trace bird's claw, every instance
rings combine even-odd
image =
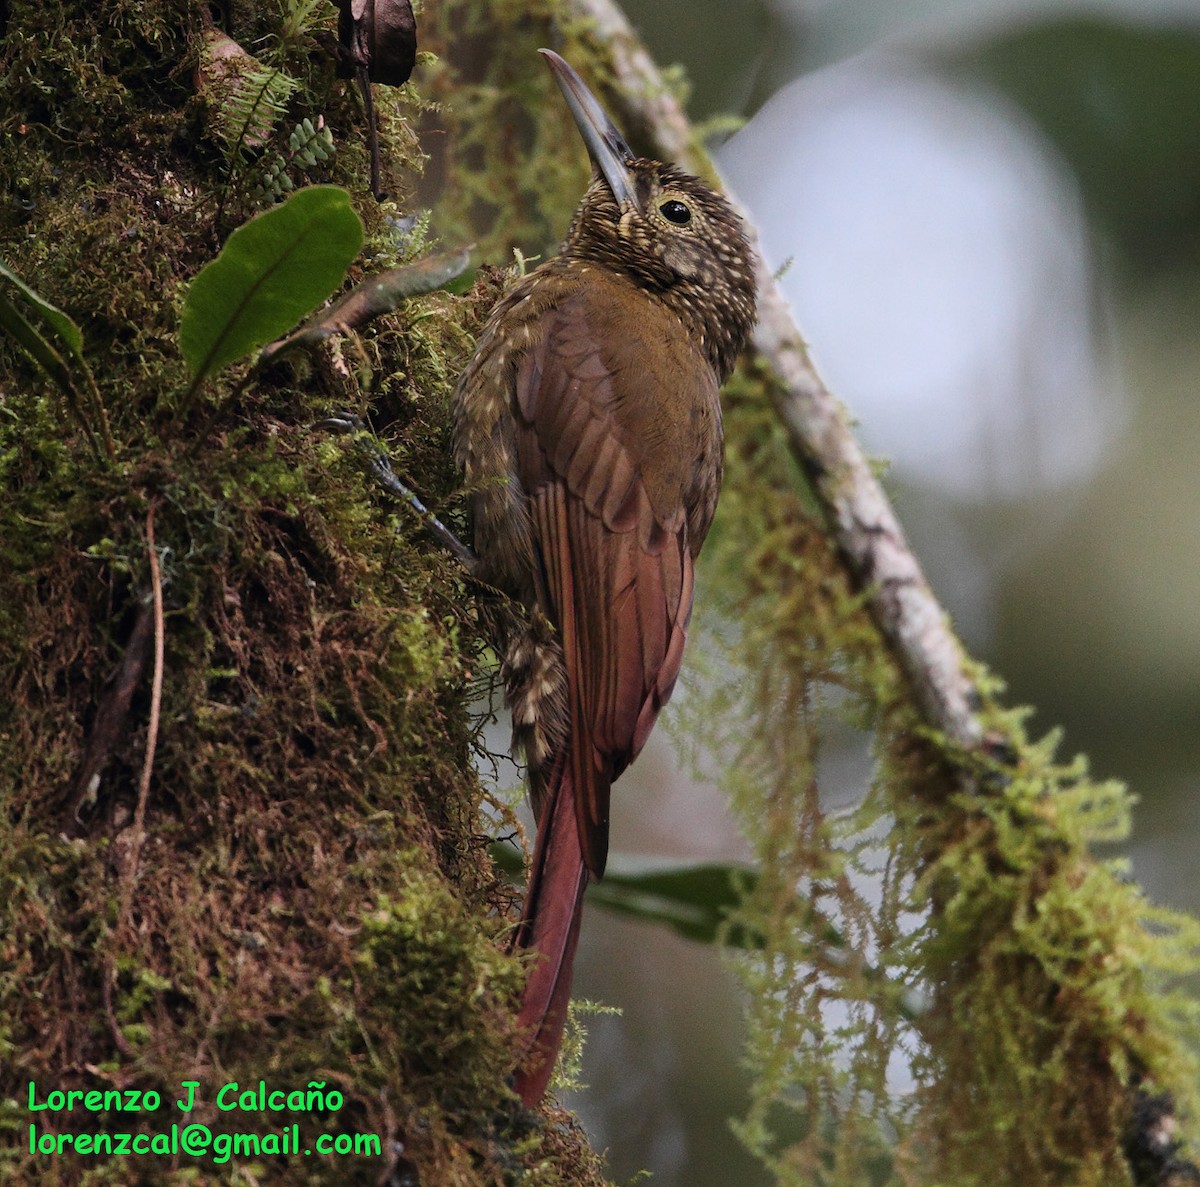
[[[433,536],[461,563],[468,573],[473,573],[477,564],[477,558],[473,550],[466,545],[429,510],[417,494],[396,476],[385,448],[370,432],[360,416],[352,412],[341,412],[316,423],[314,427],[345,434],[362,434],[355,442],[366,460],[369,468],[379,482],[392,494],[409,505]]]
[[[362,431],[365,427],[363,419],[354,412],[341,412],[318,422],[312,427],[347,434]]]

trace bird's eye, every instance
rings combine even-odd
[[[692,212],[686,204],[678,200],[672,199],[661,204],[659,208],[660,212],[666,220],[678,226],[685,226],[691,222]]]

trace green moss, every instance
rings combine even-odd
[[[0,258],[79,322],[116,442],[117,465],[99,468],[57,394],[6,341],[0,350],[0,782],[0,1177],[7,1182],[375,1182],[390,1161],[430,1183],[600,1183],[596,1159],[567,1118],[540,1125],[510,1095],[512,1000],[522,972],[503,947],[513,893],[490,864],[467,694],[487,645],[460,571],[369,479],[352,444],[315,426],[334,410],[367,413],[401,469],[441,513],[455,519],[458,485],[449,454],[449,394],[497,289],[490,278],[465,297],[431,293],[313,357],[276,365],[233,398],[244,365],[215,380],[187,422],[175,410],[187,382],[176,339],[183,287],[253,207],[252,174],[301,118],[325,117],[338,149],[322,175],[359,195],[372,269],[419,253],[424,237],[400,232],[422,162],[415,126],[428,104],[415,84],[377,96],[391,204],[370,200],[361,102],[317,46],[334,10],[280,2],[236,10],[225,32],[297,83],[261,149],[232,153],[211,108],[230,99],[194,86],[210,5],[166,1],[153,4],[10,6],[0,85]],[[223,1114],[212,1099],[223,1082],[301,1088],[320,1080],[344,1097],[340,1110],[299,1118],[303,1131],[379,1133],[382,1157],[304,1160],[251,1153],[227,1163],[29,1156],[24,1092],[30,1079],[48,1089],[136,1087],[177,1099],[183,1080],[200,1081],[196,1121],[263,1134],[279,1127],[276,1114]],[[141,838],[133,827],[149,736],[153,652],[147,532],[152,511],[165,613],[161,711]],[[153,1131],[177,1119],[169,1107],[133,1126]],[[90,1127],[119,1131],[130,1119],[113,1113]]]
[[[676,727],[705,743],[692,757],[721,776],[763,867],[743,921],[769,938],[764,956],[738,956],[736,966],[750,992],[748,1051],[757,1079],[752,1107],[738,1132],[783,1183],[1081,1184],[1132,1183],[1124,1147],[1137,1093],[1167,1092],[1188,1126],[1196,1120],[1200,1010],[1186,988],[1200,971],[1200,923],[1149,905],[1118,863],[1101,861],[1090,848],[1126,838],[1132,799],[1121,785],[1090,780],[1084,761],[1058,762],[1056,735],[1032,742],[1023,731],[1024,712],[1004,709],[998,681],[978,671],[987,746],[978,755],[958,752],[919,722],[860,596],[853,591],[770,410],[766,375],[746,370],[727,391],[727,472],[718,521],[706,551],[697,629]],[[875,755],[870,789],[859,807],[830,814],[819,795],[824,738],[857,734]],[[894,1100],[887,1070],[904,1064],[916,1083],[916,1092]]]
[[[365,477],[350,444],[313,427],[334,410],[367,413],[403,473],[452,522],[460,511],[449,447],[449,392],[500,284],[486,273],[471,295],[428,295],[311,358],[277,365],[233,399],[239,367],[213,384],[197,417],[181,425],[174,412],[185,378],[175,339],[184,285],[253,207],[254,171],[284,150],[290,124],[324,116],[337,150],[318,175],[362,196],[368,270],[413,257],[433,235],[478,242],[485,261],[548,250],[561,235],[588,168],[535,47],[549,42],[557,4],[440,4],[424,14],[419,80],[379,100],[389,203],[368,200],[361,103],[317,48],[333,10],[286,3],[236,7],[228,34],[297,83],[261,149],[233,152],[211,107],[230,100],[192,88],[210,6],[163,2],[11,6],[0,91],[0,256],[80,323],[117,443],[118,465],[99,470],[54,392],[0,342],[0,681],[0,1099],[15,1101],[30,1078],[51,1088],[129,1085],[175,1094],[182,1079],[336,1085],[344,1106],[312,1125],[383,1134],[396,1166],[432,1183],[599,1183],[597,1162],[566,1115],[520,1113],[505,1090],[516,965],[500,948],[512,897],[489,863],[466,696],[485,664],[486,642],[461,574]],[[672,718],[700,763],[724,776],[764,871],[742,922],[769,937],[765,956],[738,960],[752,997],[749,1052],[759,1083],[741,1134],[785,1183],[1128,1182],[1121,1146],[1133,1085],[1172,1093],[1188,1124],[1196,1118],[1195,1003],[1175,987],[1196,971],[1197,925],[1153,906],[1088,847],[1125,835],[1127,795],[1054,758],[1055,738],[1033,743],[981,673],[989,751],[964,756],[922,727],[770,412],[766,374],[747,367],[729,390],[727,488],[704,562],[694,641]],[[152,651],[136,644],[150,588],[146,525],[152,507],[166,605],[162,710],[141,844],[131,828],[147,745]],[[21,1156],[25,1116],[0,1104],[4,1174],[16,1181],[163,1182],[161,1168]],[[181,1164],[174,1181],[365,1182],[379,1178],[379,1160],[289,1162],[265,1156],[222,1168]],[[824,739],[832,730],[869,735],[875,764],[864,804],[830,816],[818,795]],[[559,24],[553,41],[592,79],[605,78],[604,51],[580,24]],[[887,1068],[908,1062],[918,1088],[906,1101],[887,1098]],[[134,686],[126,709],[114,708],[123,670]],[[409,234],[397,217],[431,207]]]
[[[917,943],[931,983],[939,986],[926,1034],[944,1067],[928,1087],[936,1108],[948,1108],[950,1083],[976,1085],[965,1107],[955,1103],[959,1124],[942,1144],[947,1182],[985,1182],[973,1152],[985,1138],[1010,1175],[1040,1182],[1113,1183],[1131,1181],[1120,1145],[1129,1118],[1131,1085],[1172,1093],[1183,1117],[1196,1117],[1198,1068],[1195,1051],[1179,1040],[1190,1033],[1193,1044],[1200,1013],[1192,999],[1169,987],[1169,979],[1197,972],[1200,923],[1149,905],[1118,863],[1102,863],[1089,854],[1089,845],[1126,839],[1132,800],[1120,784],[1091,782],[1082,759],[1066,765],[1055,762],[1056,736],[1029,743],[1018,715],[991,709],[991,719],[1003,729],[1018,758],[991,773],[1000,783],[957,798],[951,836],[942,836],[917,888],[938,904],[934,928]]]
[[[1058,762],[1056,735],[1032,742],[1023,731],[1024,712],[1003,709],[998,681],[978,671],[988,748],[963,755],[919,723],[859,593],[854,592],[769,408],[769,376],[747,368],[729,386],[726,403],[727,465],[721,508],[706,552],[683,696],[670,719],[697,767],[722,780],[761,863],[761,878],[740,922],[768,937],[766,952],[734,959],[750,996],[748,1053],[756,1078],[753,1105],[737,1131],[783,1183],[1129,1183],[1124,1144],[1137,1093],[1167,1092],[1186,1124],[1196,1118],[1198,1007],[1186,988],[1200,970],[1200,924],[1147,903],[1119,863],[1099,861],[1090,848],[1126,838],[1132,799],[1122,786],[1090,780],[1084,761]],[[858,808],[830,813],[819,797],[825,738],[858,736],[875,756],[870,788]],[[905,1064],[917,1091],[893,1099],[888,1072]]]
[[[554,254],[588,180],[590,167],[574,126],[551,75],[537,55],[537,48],[551,44],[603,92],[603,83],[613,76],[603,47],[596,45],[586,22],[571,16],[557,0],[503,0],[485,5],[465,3],[430,5],[424,15],[421,43],[436,56],[426,71],[430,96],[446,106],[428,116],[425,148],[432,158],[420,195],[434,209],[434,229],[449,242],[476,242],[482,259],[501,265],[517,248],[530,260]]]
[[[508,1099],[505,1083],[510,1061],[512,1007],[523,981],[522,970],[493,947],[479,948],[477,927],[440,877],[417,874],[419,855],[414,854],[396,897],[384,897],[363,917],[354,975],[370,1003],[370,1013],[378,1016],[370,1054],[384,1084],[398,1078],[410,1086],[415,1097],[433,1100],[449,1113],[502,1109]],[[493,1015],[491,1029],[478,1028],[476,1019],[487,1012]]]

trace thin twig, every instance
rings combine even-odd
[[[389,196],[381,190],[381,170],[378,134],[378,123],[367,65],[360,63],[356,68],[356,75],[363,98],[368,127],[368,139],[370,158],[370,186],[373,197],[379,202],[383,202]]]
[[[84,806],[96,797],[104,771],[123,733],[133,696],[142,679],[151,635],[151,612],[144,599],[139,597],[136,617],[126,645],[123,660],[99,704],[88,740],[86,751],[63,810],[63,826],[69,835],[78,836],[86,829],[80,815]]]
[[[154,534],[154,521],[156,505],[152,503],[147,514],[146,531],[154,610],[154,665],[146,746],[133,824],[133,840],[124,878],[123,905],[127,911],[137,875],[144,835],[145,816],[159,729],[165,648],[165,633],[162,582]]]
[[[87,390],[90,402],[100,426],[100,434],[109,463],[116,461],[115,447],[105,405],[94,376],[89,368],[84,364],[83,371]]]

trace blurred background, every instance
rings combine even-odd
[[[624,6],[660,64],[681,63],[693,87],[689,112],[699,122],[730,113],[748,121],[716,154],[726,177],[754,214],[822,375],[856,417],[866,449],[890,462],[887,482],[918,556],[971,650],[1009,682],[1008,702],[1034,705],[1033,734],[1063,726],[1061,754],[1088,753],[1095,775],[1125,779],[1140,798],[1133,839],[1123,851],[1151,899],[1198,912],[1200,904],[1200,614],[1200,0],[708,0],[633,0]],[[619,1183],[645,1168],[660,1187],[768,1183],[768,1177],[738,1147],[726,1119],[745,1111],[737,983],[714,951],[590,909],[578,959],[576,994],[622,1008],[623,1018],[593,1018],[583,1077],[595,1089],[572,1100]],[[686,860],[747,857],[718,792],[686,779],[662,730],[614,795],[614,850]],[[825,793],[853,795],[862,764],[842,763],[846,786]]]

